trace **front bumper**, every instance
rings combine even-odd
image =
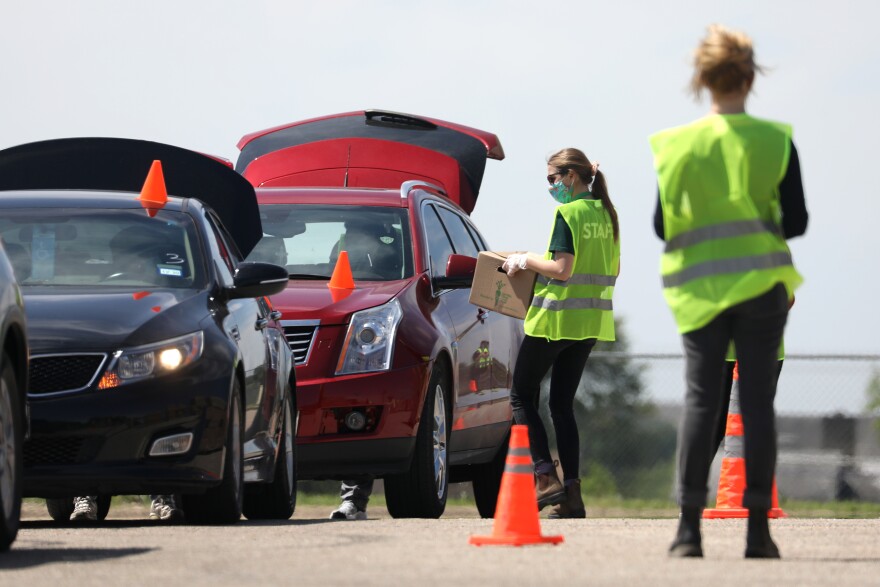
[[[297,439],[298,463],[298,475],[299,479],[344,478],[348,476],[369,473],[377,476],[403,472],[409,467],[415,442],[430,366],[427,362],[403,369],[337,377],[307,379],[297,373],[297,396],[299,419]],[[349,431],[339,424],[339,414],[347,410],[372,408],[380,415],[373,430],[363,433]]]
[[[209,360],[185,373],[134,383],[107,390],[92,390],[61,396],[30,399],[31,415],[31,437],[24,445],[24,495],[35,497],[62,497],[80,495],[111,494],[198,493],[218,484],[222,480],[231,373]],[[186,432],[194,434],[192,444],[186,453],[172,456],[149,456],[151,445],[159,438]]]

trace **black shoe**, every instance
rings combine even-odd
[[[672,558],[683,558],[694,557],[703,558],[703,551],[700,543],[684,543],[674,542],[670,547],[668,555]]]
[[[759,545],[747,545],[745,552],[745,558],[766,559],[779,559],[781,558],[779,550],[775,543],[774,544],[771,540],[769,544]]]

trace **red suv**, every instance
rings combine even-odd
[[[487,158],[503,159],[503,149],[494,134],[438,120],[382,111],[359,111],[304,121],[250,134],[241,139],[237,170],[256,186],[265,235],[249,258],[285,265],[291,277],[286,291],[272,297],[295,358],[299,415],[297,438],[299,479],[341,479],[367,473],[384,478],[387,508],[393,517],[439,517],[444,511],[450,482],[472,481],[478,509],[485,518],[494,515],[511,419],[509,398],[514,362],[522,335],[522,322],[469,304],[468,295],[478,252],[490,248],[468,217],[476,202]],[[329,287],[336,268],[344,274],[350,266],[354,288]]]

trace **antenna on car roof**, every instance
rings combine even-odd
[[[348,183],[348,179],[350,164],[351,149],[351,145],[349,145],[348,148],[348,153],[343,187],[347,187]]]

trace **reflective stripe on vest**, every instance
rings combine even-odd
[[[731,258],[709,261],[693,265],[678,272],[662,276],[663,288],[679,287],[695,279],[717,275],[775,268],[793,265],[790,253],[786,252],[776,252],[763,255]]]
[[[558,300],[534,296],[532,301],[531,306],[552,311],[571,310],[595,309],[613,311],[612,300],[608,299],[590,298],[573,298],[562,300]]]
[[[615,286],[616,282],[617,276],[613,276],[594,274],[572,274],[568,280],[560,280],[548,278],[542,275],[537,275],[537,282],[543,285],[551,285],[561,287],[585,285],[610,286]]]
[[[681,233],[666,242],[664,252],[670,252],[712,240],[737,237],[762,232],[770,232],[777,235],[781,235],[781,229],[772,223],[754,219],[727,222],[699,228]]]

